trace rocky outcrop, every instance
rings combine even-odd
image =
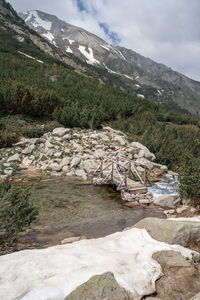
[[[177,244],[181,245],[185,247],[189,247],[191,246],[195,248],[200,248],[200,222],[196,222],[191,219],[187,221],[187,218],[180,220],[182,221],[177,221],[170,219],[147,218],[140,221],[134,225],[135,228],[146,229],[152,237],[157,240],[171,244]]]
[[[200,289],[200,268],[196,268],[190,261],[185,259],[180,253],[172,251],[162,251],[153,254],[153,259],[157,261],[161,266],[164,274],[161,278],[157,280],[156,285],[156,291],[157,297],[163,300],[191,299],[195,294],[198,300],[199,295],[196,295]],[[195,299],[194,297],[190,300]]]
[[[112,273],[108,272],[101,275],[96,275],[91,278],[85,283],[80,286],[76,289],[69,295],[64,299],[67,300],[98,300],[107,299],[112,300],[110,299],[117,300],[131,300],[131,299],[126,291],[118,285]]]
[[[166,196],[162,196],[154,198],[153,199],[153,203],[156,205],[160,206],[164,208],[172,208],[172,209],[176,207],[176,205],[180,203],[181,201],[180,197],[178,196],[180,195],[173,196],[175,195],[164,195]]]
[[[121,132],[105,126],[102,130],[97,131],[65,128],[56,128],[51,132],[45,134],[39,139],[27,139],[23,138],[11,148],[0,149],[0,162],[3,167],[3,171],[1,175],[5,177],[8,176],[6,172],[7,168],[12,168],[12,165],[6,166],[8,162],[22,163],[28,167],[28,166],[32,165],[40,169],[42,173],[53,176],[60,176],[64,175],[79,176],[85,179],[93,173],[100,163],[101,159],[113,159],[118,161],[123,165],[130,161],[135,163],[137,170],[142,177],[144,176],[145,168],[153,170],[157,168],[152,161],[156,157],[144,146],[138,142],[129,143],[127,137]],[[160,177],[166,170],[163,165],[163,169],[159,174]]]

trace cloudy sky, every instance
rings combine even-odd
[[[71,24],[76,25],[96,34],[110,43],[123,46],[134,50],[143,55],[165,64],[180,72],[192,78],[200,81],[200,0],[99,0],[22,0],[8,0],[17,11],[23,11],[36,9],[53,14]]]

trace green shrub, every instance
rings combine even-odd
[[[36,209],[29,201],[30,192],[29,189],[24,188],[19,186],[12,186],[8,180],[0,184],[0,202],[1,206],[0,211],[0,245],[1,249],[5,249],[6,247],[10,246],[17,241],[17,237],[19,232],[23,232],[25,228],[29,226],[36,217],[38,213]]]

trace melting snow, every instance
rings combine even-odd
[[[105,64],[104,62],[103,64],[105,68],[106,68],[109,73],[113,73],[118,75],[123,76],[129,79],[133,80],[133,78],[127,75],[116,72],[108,68]]]
[[[33,60],[35,60],[40,63],[45,63],[43,61],[39,60],[38,59],[31,56],[23,52],[19,51],[18,52],[19,54],[24,55],[24,56]]]
[[[54,37],[50,32],[46,33],[41,35],[44,37],[46,37],[51,43],[53,41]]]
[[[71,53],[73,53],[70,47],[69,46],[66,48],[66,52]]]
[[[28,13],[30,14],[30,18],[28,20],[33,16],[34,18],[34,22],[32,22],[32,24],[34,27],[38,27],[40,26],[47,30],[50,30],[52,25],[52,22],[43,20],[40,18],[37,12],[38,11],[29,11]]]
[[[87,58],[87,62],[88,64],[92,64],[92,65],[96,63],[96,64],[100,64],[100,62],[94,58],[92,47],[91,49],[89,46],[88,51],[89,49],[89,53],[85,50],[85,46],[79,46],[79,48],[78,48],[81,53]]]
[[[139,300],[145,295],[155,292],[155,281],[161,276],[162,272],[160,265],[151,258],[154,252],[165,250],[172,250],[180,252],[183,256],[191,258],[191,251],[178,245],[170,245],[152,239],[145,229],[141,229],[133,228],[126,231],[117,233],[98,239],[84,240],[71,244],[63,245],[37,250],[26,250],[6,255],[0,256],[0,300],[20,299],[27,300],[35,300],[39,299],[46,300],[63,300],[70,292],[96,274],[101,274],[109,271],[113,273],[119,285],[131,292],[135,300]]]
[[[110,51],[110,48],[106,46],[102,45],[101,46],[101,47],[109,51]]]
[[[137,88],[140,88],[141,86],[137,84],[135,84],[136,89]]]
[[[70,44],[72,45],[75,41],[70,39],[68,39]]]

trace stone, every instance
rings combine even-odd
[[[74,157],[71,162],[70,166],[72,167],[70,168],[77,167],[81,161],[81,158],[79,157]]]
[[[153,238],[159,241],[171,244],[178,244],[185,247],[189,247],[190,245],[200,247],[200,222],[194,222],[185,220],[181,221],[176,221],[168,219],[150,218],[144,218],[134,225],[135,228],[146,229],[151,236]]]
[[[138,158],[146,158],[146,159],[151,161],[155,160],[155,155],[151,153],[148,149],[143,149],[141,150],[140,150],[138,154]]]
[[[175,213],[175,210],[173,209],[168,210],[162,211],[165,213],[163,214],[170,215],[171,215]]]
[[[116,136],[112,139],[115,141],[120,143],[119,144],[122,146],[125,146],[126,145],[126,141],[121,137],[123,136]]]
[[[96,139],[97,141],[100,137],[99,134],[93,133],[95,134],[91,134],[89,137],[92,139]]]
[[[65,157],[64,157],[60,163],[61,168],[63,168],[63,167],[68,165],[70,161],[69,158]]]
[[[62,156],[62,152],[57,152],[54,154],[55,155],[53,156],[58,158]]]
[[[8,158],[8,162],[21,162],[21,159],[18,153],[15,154]]]
[[[54,171],[60,171],[61,170],[61,166],[57,163],[53,163],[49,165],[49,168]]]
[[[62,167],[62,171],[66,173],[69,172],[69,167],[66,165]]]
[[[8,176],[12,175],[13,171],[13,169],[5,169],[4,172],[4,174]]]
[[[156,197],[158,198],[153,198],[153,203],[156,205],[160,206],[164,208],[175,208],[177,204],[181,202],[180,198],[176,196],[170,195],[163,195],[165,196]]]
[[[75,175],[81,177],[85,180],[87,180],[87,176],[84,170],[76,170],[75,173]]]
[[[94,172],[97,168],[98,167],[98,163],[93,159],[87,159],[89,160],[85,160],[83,164],[83,166],[84,170],[88,173]]]
[[[70,131],[71,130],[67,128],[63,128],[62,127],[58,128],[55,128],[52,133],[54,133],[52,134],[59,137],[63,137],[66,133]]]
[[[120,287],[115,279],[113,274],[109,272],[108,272],[101,275],[97,275],[90,278],[88,281],[81,285],[77,288],[64,299],[67,300],[102,300],[100,299],[109,300],[129,300],[131,299],[128,294],[124,289]]]
[[[189,208],[187,205],[184,205],[184,206],[177,208],[176,211],[179,215],[180,214]]]
[[[157,261],[161,265],[164,276],[157,280],[156,284],[156,288],[157,296],[163,300],[180,299],[189,299],[197,293],[199,292],[200,288],[200,273],[189,260],[186,260],[179,252],[171,251],[160,251],[153,254],[153,259]]]
[[[23,150],[22,149],[22,154],[26,154],[24,155],[28,154],[31,154],[36,147],[33,143],[32,145],[29,146]]]
[[[150,199],[141,199],[140,198],[139,203],[144,204],[148,204],[152,203],[152,200]]]
[[[107,154],[101,149],[99,149],[95,151],[94,156],[96,158],[106,158],[107,156]]]
[[[65,141],[66,140],[71,140],[72,137],[71,134],[66,134],[61,138]]]
[[[200,300],[200,292],[193,297],[188,300]]]
[[[49,149],[47,148],[53,148],[55,146],[53,145],[47,140],[45,144],[45,148]]]
[[[138,166],[147,167],[145,168],[152,169],[153,167],[153,166],[152,162],[151,162],[145,158],[137,158],[136,163]]]

